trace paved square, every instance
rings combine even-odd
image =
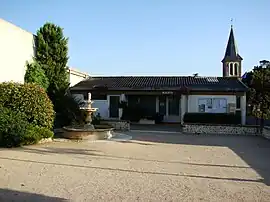
[[[0,149],[0,201],[8,201],[12,199],[19,201],[66,201],[270,201],[270,162],[270,142],[260,137],[226,136],[201,136],[143,133],[130,133],[133,137],[133,141],[123,142],[108,141],[76,143],[64,143],[60,142],[16,149]]]

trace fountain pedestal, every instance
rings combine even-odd
[[[87,112],[85,120],[86,124],[84,126],[80,126],[76,127],[72,126],[63,127],[64,130],[63,137],[70,139],[83,140],[95,140],[108,139],[112,137],[112,132],[114,128],[112,126],[106,125],[102,125],[95,128],[93,124],[92,123],[92,113],[96,112],[98,108],[92,108],[92,104],[93,102],[91,99],[91,93],[88,93],[88,101],[86,101],[86,107],[81,107],[81,110],[85,110]]]

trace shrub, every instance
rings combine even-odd
[[[83,104],[78,100],[76,100],[68,91],[67,93],[62,95],[58,95],[57,98],[56,102],[59,103],[55,108],[55,111],[59,113],[56,114],[55,125],[56,127],[60,127],[72,125],[74,123],[79,124],[83,124],[85,119],[85,111],[80,109],[80,105]]]
[[[12,111],[11,109],[0,107],[0,142],[1,146],[12,147],[16,146],[20,146],[22,143],[27,130],[27,128],[29,124],[26,118],[25,114],[17,111]]]
[[[156,124],[158,124],[162,123],[163,119],[164,119],[164,115],[159,113],[156,113],[154,117],[156,119],[154,119]]]
[[[220,113],[185,113],[184,118],[184,123],[204,123],[223,124],[240,124],[241,122],[241,116],[238,114]]]
[[[43,127],[41,127],[31,124],[29,124],[25,133],[23,137],[23,139],[22,144],[25,145],[34,144],[41,140],[43,138],[48,138],[53,137],[53,132],[47,128]]]
[[[52,138],[54,135],[53,131],[52,131],[47,128],[43,127],[39,127],[35,126],[38,128],[37,130],[43,139],[44,138]]]
[[[25,145],[34,144],[36,143],[43,138],[48,138],[53,136],[53,132],[47,128],[43,127],[41,127],[31,124],[28,122],[25,114],[21,112],[15,111],[10,110],[12,109],[0,107],[0,145],[2,146],[9,147],[13,147]]]
[[[24,77],[24,81],[27,83],[34,83],[38,85],[44,89],[47,90],[47,89],[49,85],[49,81],[45,74],[44,70],[42,68],[37,62],[30,63],[32,64],[27,63],[26,66],[27,67],[26,72]]]
[[[123,113],[121,119],[124,120],[128,120],[134,122],[138,122],[140,119],[145,118],[146,118],[145,112],[143,108],[139,105],[129,105],[123,108]]]
[[[91,115],[92,117],[92,124],[95,125],[100,125],[101,123],[101,118],[100,113],[95,114],[97,115],[93,114]]]
[[[54,112],[52,103],[46,93],[44,89],[35,84],[22,84],[10,82],[0,83],[0,105],[11,110],[15,113],[24,113],[28,122],[34,125],[51,129],[53,125],[54,117]]]

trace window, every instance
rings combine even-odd
[[[178,116],[179,114],[179,97],[168,97],[168,101],[169,107],[168,105],[169,109],[169,115],[173,115]]]
[[[233,63],[229,63],[229,75],[234,75],[233,70]]]
[[[241,97],[240,96],[236,96],[236,109],[240,109],[241,107]]]
[[[234,75],[237,76],[238,74],[238,64],[236,63],[234,63]]]

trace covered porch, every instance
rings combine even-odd
[[[145,116],[148,117],[154,116],[155,114],[159,114],[164,117],[163,118],[163,122],[176,122],[180,123],[181,121],[181,95],[168,94],[165,94],[161,95],[126,95],[126,100],[129,106],[139,106],[143,111]]]
[[[160,92],[127,92],[119,94],[115,93],[113,94],[107,95],[108,105],[108,118],[120,119],[123,114],[123,109],[119,105],[119,103],[124,102],[126,103],[128,107],[133,108],[137,108],[143,111],[143,116],[147,118],[153,117],[158,114],[164,117],[162,122],[169,123],[181,123],[185,112],[185,107],[182,101],[181,97],[183,97],[180,92],[166,91]]]

